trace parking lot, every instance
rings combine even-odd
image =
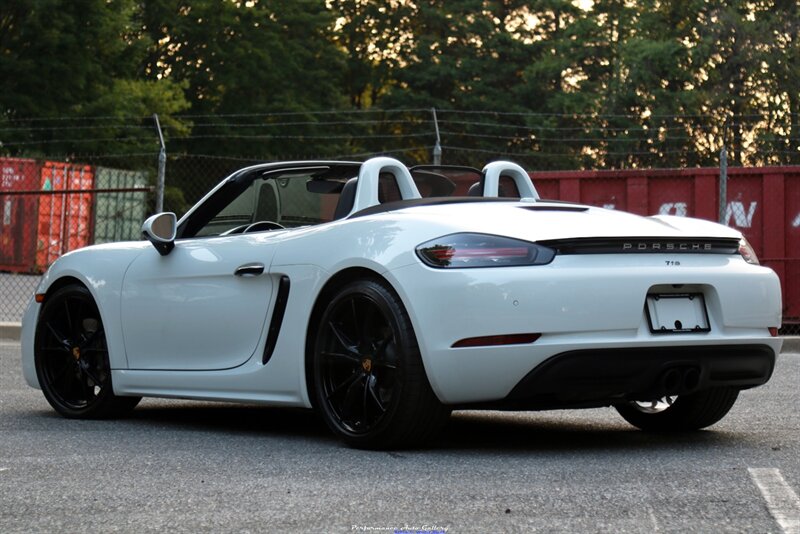
[[[649,435],[630,428],[612,409],[532,413],[456,412],[443,439],[434,447],[416,451],[370,452],[348,449],[334,439],[313,412],[172,400],[145,400],[128,419],[116,421],[69,421],[55,415],[39,392],[26,386],[21,376],[19,344],[13,340],[0,342],[0,532],[167,532],[392,532],[396,530],[444,530],[456,532],[796,532],[800,521],[800,427],[799,354],[784,354],[769,385],[743,393],[729,416],[711,430],[687,435]]]

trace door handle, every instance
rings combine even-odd
[[[264,265],[260,263],[250,263],[239,266],[234,273],[236,276],[247,277],[254,277],[260,275],[264,272]]]

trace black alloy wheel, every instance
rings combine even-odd
[[[370,279],[351,283],[338,291],[326,308],[319,324],[314,347],[314,382],[317,405],[330,428],[352,446],[366,448],[393,448],[420,444],[431,438],[444,423],[450,411],[438,401],[427,380],[412,327],[406,311],[396,295],[382,283]]]
[[[637,401],[619,404],[615,406],[619,414],[628,422],[639,429],[652,432],[681,432],[698,430],[715,424],[725,416],[736,402],[739,393],[738,389],[727,387],[717,387],[686,395],[666,397],[648,402]]]
[[[36,372],[40,386],[47,400],[56,411],[67,418],[105,418],[121,415],[133,409],[141,398],[117,396],[113,394],[107,344],[103,324],[97,307],[89,291],[84,286],[72,285],[61,288],[47,298],[41,310],[37,324],[34,344]]]

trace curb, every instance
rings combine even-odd
[[[781,353],[796,353],[800,352],[800,336],[784,336],[784,342]]]
[[[0,322],[0,339],[11,341],[19,341],[21,334],[21,323],[17,322]],[[782,349],[782,353],[800,353],[800,336],[784,336],[784,343]]]
[[[9,340],[19,341],[21,333],[21,323],[17,322],[0,322],[0,339]]]

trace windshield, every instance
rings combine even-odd
[[[314,180],[310,174],[287,174],[255,179],[197,231],[196,236],[206,236],[219,235],[234,231],[238,228],[260,222],[270,222],[288,228],[318,224],[332,220],[341,189],[345,181],[325,182],[325,192],[308,184]],[[268,229],[266,224],[262,229]]]
[[[295,166],[272,170],[255,169],[239,176],[233,176],[221,185],[211,196],[196,207],[179,228],[179,237],[204,237],[314,225],[347,216],[351,212],[360,163],[309,162],[301,167]],[[449,169],[431,166],[412,170],[412,176],[422,197],[439,197],[463,194],[481,179],[480,171],[464,168]],[[396,180],[390,173],[379,175],[378,200],[381,204],[400,200],[401,196]]]

